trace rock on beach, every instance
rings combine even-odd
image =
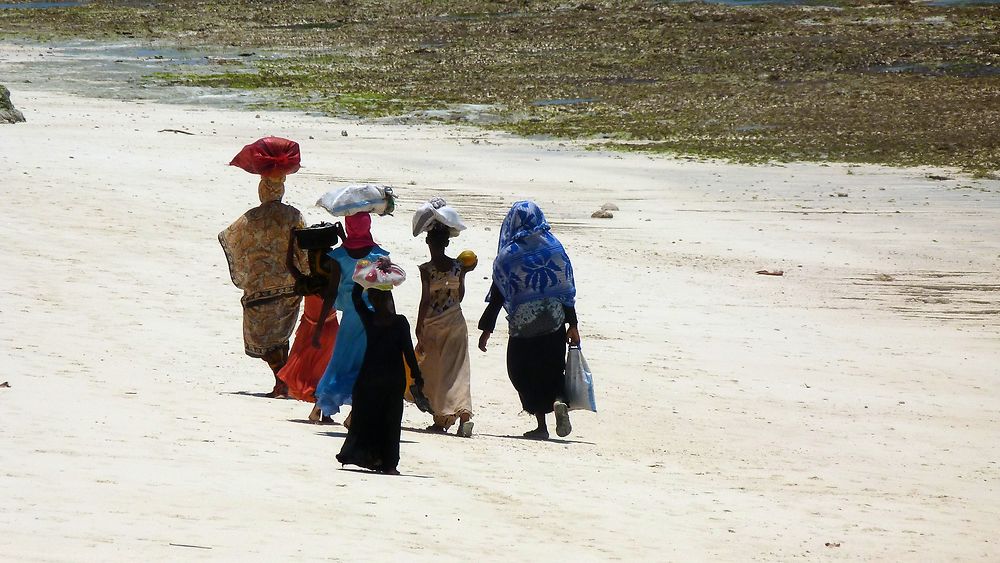
[[[14,107],[10,99],[10,91],[4,86],[0,84],[0,123],[9,123],[26,122],[25,118],[22,112],[14,108]]]

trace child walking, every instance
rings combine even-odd
[[[400,429],[406,380],[403,362],[408,364],[415,383],[411,389],[418,406],[427,404],[422,392],[423,381],[414,353],[409,324],[404,316],[396,314],[391,291],[371,288],[366,292],[374,310],[369,310],[363,300],[364,288],[355,282],[352,292],[352,302],[363,324],[367,339],[367,346],[359,374],[353,389],[352,421],[340,453],[335,457],[343,464],[356,465],[385,474],[398,475]],[[388,258],[383,257],[376,263],[389,265]]]

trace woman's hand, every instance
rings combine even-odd
[[[483,331],[480,337],[478,346],[481,351],[486,352],[487,350],[487,344],[491,334],[491,332],[487,331]]]
[[[566,333],[567,343],[571,346],[579,346],[581,341],[580,335],[577,327],[574,326],[569,328]]]
[[[463,265],[465,264],[460,265],[460,269],[463,273],[467,273],[470,272],[476,268],[478,264],[478,258],[476,258],[476,259],[472,264],[468,265]]]

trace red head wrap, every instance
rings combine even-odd
[[[375,246],[370,230],[371,224],[371,218],[369,213],[359,213],[345,217],[345,225],[348,238],[344,241],[343,246],[348,249],[355,249]]]

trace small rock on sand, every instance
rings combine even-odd
[[[0,84],[0,123],[12,123],[10,124],[26,121],[23,113],[16,109],[14,107],[10,99],[10,91],[4,86]]]
[[[592,213],[591,218],[597,218],[608,219],[613,218],[613,213],[605,209],[601,209]]]
[[[607,211],[618,211],[619,207],[615,204],[609,202],[602,205],[600,209]]]

